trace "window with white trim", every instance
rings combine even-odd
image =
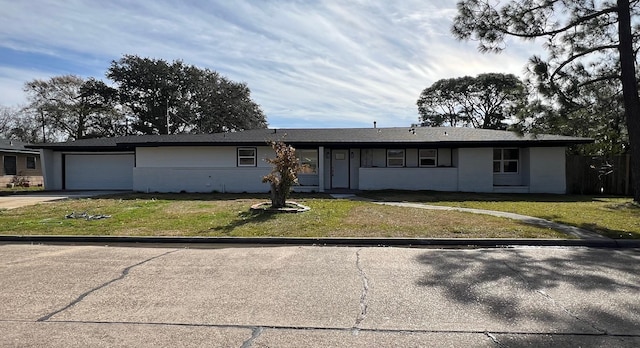
[[[387,167],[404,167],[405,165],[405,150],[403,149],[388,149],[387,152]]]
[[[244,166],[248,167],[250,166],[255,167],[257,164],[256,157],[257,159],[256,152],[256,148],[237,148],[237,164],[239,167]]]
[[[419,166],[422,167],[435,167],[437,164],[437,150],[435,149],[419,149]]]
[[[494,149],[493,154],[493,173],[518,173],[519,169],[519,149],[515,148],[505,148],[503,149]]]
[[[300,169],[299,174],[317,174],[318,160],[318,149],[296,149],[296,156],[298,157],[300,164]]]

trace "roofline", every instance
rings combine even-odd
[[[343,142],[339,141],[324,141],[320,142],[298,141],[285,142],[288,144],[300,147],[315,147],[324,146],[329,147],[378,148],[382,147],[389,148],[409,147],[432,148],[441,147],[458,148],[481,147],[547,147],[568,146],[573,145],[594,143],[593,139],[577,139],[573,140],[531,140],[515,141],[511,140],[469,141],[447,141],[421,142],[415,141],[411,142],[395,141],[359,142],[347,141]],[[137,142],[117,143],[112,146],[65,146],[55,145],[47,146],[46,144],[38,145],[31,145],[30,148],[55,150],[60,151],[76,151],[80,149],[84,151],[131,151],[138,147],[199,146],[267,146],[268,141],[234,141],[232,142]]]
[[[71,146],[59,145],[61,144],[55,145],[56,143],[50,144],[36,144],[25,146],[30,148],[37,149],[41,149],[61,151],[85,151],[89,152],[112,151],[131,151],[135,150],[135,146],[127,144],[121,145],[122,144],[117,144],[109,146],[104,145],[94,146],[79,146],[75,145]]]
[[[0,148],[0,152],[9,153],[31,154],[39,154],[39,151],[35,149],[34,150],[24,149],[25,150],[17,149],[4,149]]]

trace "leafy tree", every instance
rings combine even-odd
[[[622,98],[619,87],[610,81],[601,81],[583,87],[579,96],[574,99],[575,103],[556,103],[552,106],[547,105],[541,108],[535,117],[532,117],[530,124],[524,125],[523,130],[534,133],[549,133],[594,138],[596,143],[582,145],[570,148],[571,153],[587,155],[618,155],[626,152],[629,147]],[[537,112],[528,112],[529,116]]]
[[[9,139],[11,138],[11,131],[14,125],[14,123],[18,117],[18,112],[16,109],[4,106],[0,106],[0,138]]]
[[[91,78],[87,80],[74,75],[55,76],[47,80],[41,80],[37,79],[26,83],[25,88],[30,104],[26,107],[27,111],[35,115],[42,127],[43,141],[55,140],[59,137],[69,140],[115,135],[119,135],[123,130],[115,131],[124,119],[122,115],[117,112],[115,102],[115,90],[107,86],[103,82]]]
[[[640,5],[638,0],[597,1],[589,0],[516,0],[505,2],[482,0],[464,0],[458,3],[458,12],[451,31],[459,39],[472,39],[479,42],[480,51],[501,51],[504,47],[505,37],[516,37],[530,40],[544,37],[544,46],[549,54],[547,58],[532,57],[531,68],[540,78],[539,87],[543,93],[553,93],[565,103],[572,103],[576,96],[580,95],[583,88],[601,81],[616,80],[622,92],[626,123],[632,160],[631,164],[635,190],[634,200],[640,203],[640,103],[635,65],[636,53],[638,49],[638,26],[632,23],[631,17],[639,15]]]
[[[9,139],[13,139],[25,142],[33,143],[42,141],[41,129],[34,114],[20,108],[12,107],[0,106],[0,138]]]
[[[159,59],[142,58],[134,55],[126,55],[118,61],[113,61],[106,76],[117,83],[121,102],[130,109],[135,117],[133,128],[135,132],[142,134],[205,133],[232,131],[257,128],[265,128],[267,124],[261,109],[250,97],[250,91],[246,84],[234,82],[209,69],[201,69],[194,66],[186,65],[180,61],[169,62]]]
[[[300,170],[300,163],[295,154],[295,148],[286,144],[282,141],[271,141],[269,142],[275,153],[275,158],[267,158],[266,161],[274,166],[271,173],[263,177],[262,182],[266,182],[270,183],[272,208],[280,208],[285,207],[286,201],[290,194],[291,187],[298,183],[297,174]]]
[[[507,74],[488,73],[479,75],[475,78],[467,76],[459,78],[445,79],[437,81],[431,86],[423,90],[417,102],[422,126],[469,126],[477,128],[494,129],[506,129],[508,125],[504,122],[516,116],[518,109],[526,103],[527,93],[525,86],[515,75]]]

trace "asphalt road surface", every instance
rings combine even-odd
[[[621,250],[578,248],[448,249],[303,247],[200,249],[25,245],[0,245],[0,347],[416,347],[640,347],[640,249]]]

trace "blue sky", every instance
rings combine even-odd
[[[416,101],[421,91],[439,79],[491,72],[512,73],[521,76],[528,58],[541,49],[532,42],[509,42],[505,51],[498,55],[478,53],[475,42],[459,42],[449,33],[457,0],[350,1],[346,0],[316,1],[299,0],[279,1],[208,0],[176,1],[165,0],[133,1],[32,0],[26,1],[0,0],[0,105],[13,106],[24,104],[26,100],[22,87],[26,81],[67,74],[103,79],[110,62],[128,54],[168,60],[180,59],[186,63],[215,70],[233,80],[247,83],[256,102],[261,105],[272,128],[370,127],[375,120],[380,127],[408,126],[418,119]]]

